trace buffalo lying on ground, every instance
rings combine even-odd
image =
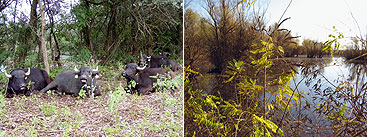
[[[98,76],[99,78],[98,71],[98,66],[97,68],[92,70],[90,67],[83,67],[79,69],[78,70],[75,66],[74,71],[64,71],[57,75],[54,80],[43,89],[42,88],[41,92],[45,92],[51,89],[56,88],[58,93],[60,94],[65,93],[65,94],[69,94],[75,97],[80,95],[79,94],[80,90],[82,89],[87,92],[85,92],[87,96],[94,94],[94,96],[98,96],[102,94],[100,93],[99,88],[99,83],[97,80]]]
[[[38,68],[16,69],[12,70],[9,75],[6,71],[4,66],[1,67],[1,72],[3,72],[8,79],[9,79],[6,91],[5,92],[6,97],[14,97],[15,94],[21,94],[21,93],[27,96],[31,96],[32,92],[37,92],[47,86],[50,82],[51,81],[49,76],[47,72],[39,68]]]
[[[136,64],[135,63],[131,63],[126,65],[125,69],[122,74],[127,80],[128,85],[131,81],[135,81],[136,83],[135,87],[133,89],[129,89],[131,90],[131,93],[135,93],[136,91],[140,94],[148,94],[155,91],[155,90],[153,87],[153,83],[157,82],[157,77],[153,78],[154,76],[161,75],[160,77],[164,77],[165,76],[169,73],[172,79],[174,77],[173,72],[169,70],[161,68],[154,68],[140,67]]]
[[[177,71],[179,69],[180,65],[172,60],[173,59],[168,58],[169,54],[170,53],[162,53],[161,55],[157,56],[151,56],[141,55],[140,61],[140,65],[143,66],[147,66],[149,68],[169,67],[174,71]]]

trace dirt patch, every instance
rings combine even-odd
[[[0,136],[68,136],[162,136],[183,136],[183,89],[179,88],[172,92],[157,92],[147,95],[140,96],[140,95],[126,93],[121,85],[113,90],[106,90],[101,96],[93,98],[78,99],[69,95],[60,96],[53,93],[48,93],[33,95],[29,97],[21,96],[17,96],[13,98],[2,98],[0,101],[5,103],[0,112]]]

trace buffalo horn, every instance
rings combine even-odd
[[[148,56],[147,58],[148,62],[150,62],[151,56]]]
[[[96,68],[91,71],[95,72],[98,72],[98,65]]]
[[[77,73],[79,73],[79,71],[76,67],[75,65],[74,67],[74,71]]]
[[[138,65],[137,70],[143,70],[147,67],[145,66],[141,67],[139,66]]]
[[[11,78],[13,76],[9,74],[8,74],[5,69],[4,72],[4,73],[7,78]]]
[[[27,72],[24,74],[28,76],[29,74],[30,76],[31,70],[30,72],[30,68],[28,68]]]

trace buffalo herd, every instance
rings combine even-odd
[[[10,73],[6,73],[6,67],[0,66],[0,72],[3,73],[9,79],[5,91],[5,97],[11,98],[18,94],[22,94],[29,96],[34,93],[44,93],[49,90],[53,90],[60,95],[67,94],[74,96],[79,96],[80,91],[84,90],[86,96],[92,95],[97,96],[101,95],[100,89],[100,85],[97,79],[101,76],[98,70],[98,66],[94,69],[87,66],[77,69],[75,66],[73,71],[63,71],[52,80],[46,71],[39,68],[13,69]],[[135,82],[135,86],[129,88],[130,93],[136,93],[145,95],[155,91],[153,83],[157,82],[157,79],[168,78],[172,78],[176,75],[172,72],[180,69],[180,65],[169,58],[169,53],[163,53],[158,56],[152,56],[140,55],[140,61],[138,64],[132,63],[127,64],[121,75],[127,80],[127,85],[134,81]]]

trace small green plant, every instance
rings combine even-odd
[[[151,114],[152,112],[152,110],[148,108],[145,108],[144,111],[144,116],[147,116]]]
[[[33,117],[32,122],[31,124],[34,125],[38,125],[40,123],[40,119],[36,117]]]
[[[133,80],[131,80],[128,84],[128,90],[133,90],[131,89],[135,88],[136,84],[137,83]],[[131,93],[134,91],[129,91]]]
[[[55,102],[50,102],[52,103],[45,103],[40,105],[39,107],[44,114],[44,115],[49,116],[55,113],[57,108],[55,105]]]
[[[29,81],[28,81],[27,85],[27,89],[30,89],[31,87],[34,83],[35,82]]]
[[[130,96],[131,100],[138,101],[140,101],[142,98],[142,96],[136,93],[137,94],[132,94],[134,95]]]
[[[80,99],[81,98],[82,99],[86,97],[87,95],[86,94],[86,90],[84,90],[84,88],[88,88],[86,89],[90,88],[90,86],[84,85],[83,84],[82,88],[81,88],[79,93],[77,94],[79,95],[78,98]]]
[[[117,124],[117,125],[114,126],[116,127],[109,127],[103,129],[110,135],[118,135],[121,130],[122,130],[121,126]]]
[[[0,85],[5,85],[0,87],[0,92],[6,91],[4,90],[7,88],[8,80],[5,76],[4,74],[0,73]]]
[[[110,92],[108,101],[107,102],[108,106],[108,110],[112,115],[114,120],[118,120],[118,107],[117,109],[119,102],[124,99],[125,99],[126,95],[126,90],[125,92],[124,88],[120,87],[118,88],[114,92]]]
[[[27,130],[26,136],[31,137],[37,137],[39,133],[38,133],[37,129],[36,131],[33,125],[31,127],[30,125],[28,132]]]
[[[69,137],[70,133],[72,130],[72,125],[71,124],[67,124],[65,130],[64,129],[63,134],[65,137]]]
[[[2,120],[4,115],[5,117],[7,113],[6,105],[5,102],[6,104],[5,98],[3,94],[0,94],[0,117]]]
[[[179,88],[181,83],[182,83],[182,76],[176,76],[175,78],[171,79],[170,75],[162,75],[158,74],[155,76],[149,76],[152,78],[156,78],[157,80],[157,82],[155,83],[153,83],[153,87],[157,90],[161,90],[162,93],[163,91],[163,93],[167,91],[172,90]]]
[[[172,66],[168,65],[170,66],[165,65],[161,65],[162,68],[170,70],[172,69]]]

